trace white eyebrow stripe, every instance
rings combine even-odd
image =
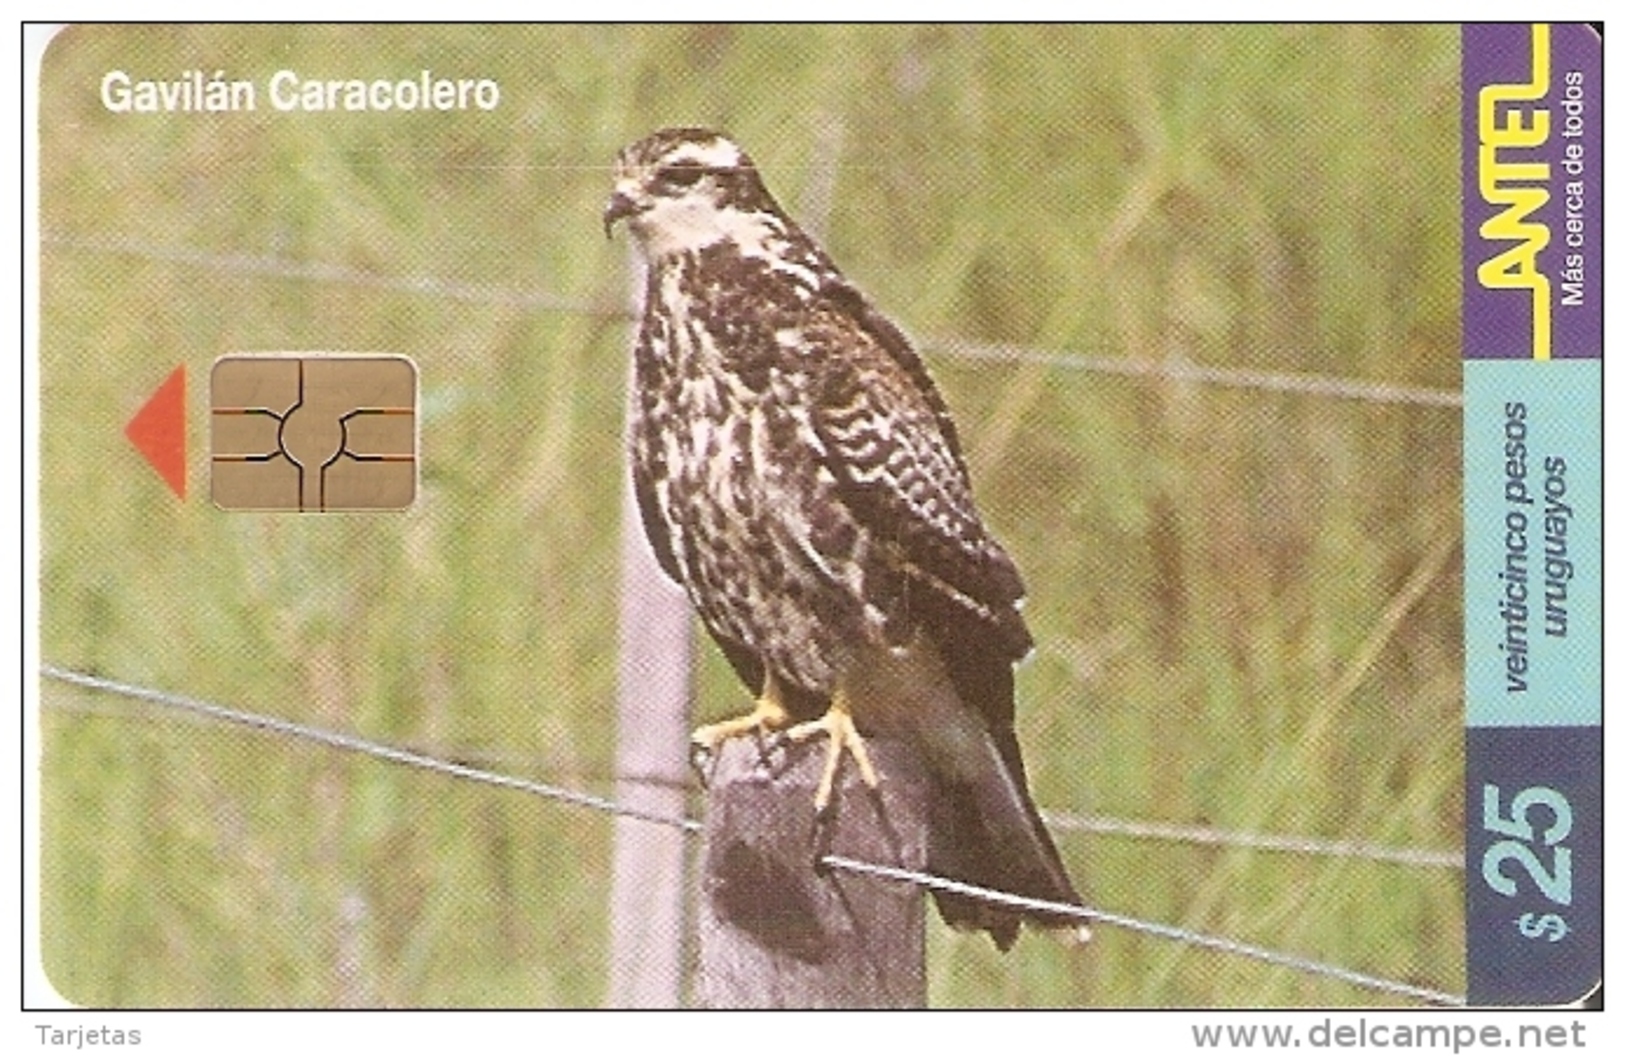
[[[666,164],[684,161],[692,161],[708,167],[724,168],[735,167],[740,163],[741,153],[736,144],[724,139],[719,139],[707,144],[685,143],[674,149],[664,160]]]

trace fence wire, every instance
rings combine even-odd
[[[821,860],[824,865],[862,875],[910,883],[931,890],[954,894],[1014,909],[1071,917],[1086,925],[1110,925],[1187,944],[1244,957],[1306,973],[1324,976],[1365,988],[1412,997],[1434,1004],[1458,1006],[1466,1004],[1464,997],[1372,975],[1304,957],[1170,925],[1160,924],[1106,911],[1017,895],[905,868],[875,864],[827,853]]]
[[[1412,867],[1462,870],[1466,866],[1462,852],[1390,845],[1364,840],[1330,840],[1291,834],[1250,832],[1040,808],[1041,816],[1052,831],[1173,843],[1181,843],[1319,857],[1347,858]],[[609,782],[654,788],[688,788],[687,782],[656,774],[614,771],[571,770],[569,780]],[[522,753],[476,747],[452,746],[454,757],[490,766],[533,767],[536,758]],[[53,703],[46,705],[56,710],[134,721],[137,717],[118,705],[98,706],[89,702]],[[202,724],[215,720],[209,713],[189,714],[189,720]],[[434,758],[409,748],[401,748],[403,752]],[[553,773],[554,783],[565,778]]]
[[[357,736],[46,664],[39,669],[42,677],[91,690],[120,696],[206,718],[318,744],[485,785],[519,791],[559,803],[672,828],[693,835],[704,830],[698,820],[639,809],[606,798],[557,785],[502,774],[367,740]],[[928,873],[828,854],[820,862],[827,867],[959,895],[1015,909],[1070,916],[1087,925],[1106,925],[1333,979],[1366,989],[1447,1006],[1464,1006],[1465,997],[1247,943],[1093,908],[1029,898]]]
[[[121,256],[212,271],[299,281],[311,281],[537,311],[587,315],[599,318],[632,320],[633,312],[626,304],[610,304],[570,298],[546,292],[453,281],[431,276],[386,276],[348,266],[293,260],[279,256],[244,253],[219,253],[187,247],[153,245],[114,235],[75,235],[43,233],[41,244],[64,251]],[[929,335],[916,340],[921,350],[948,358],[1015,364],[1036,364],[1064,371],[1201,383],[1216,386],[1386,404],[1459,409],[1464,403],[1459,391],[1338,377],[1207,366],[1176,359],[1150,360],[1001,344],[982,343],[951,335]]]
[[[555,785],[507,775],[444,760],[332,730],[216,704],[181,695],[143,687],[43,664],[40,673],[48,678],[102,692],[111,693],[218,720],[304,740],[487,785],[520,791],[558,802],[614,814],[692,832],[700,832],[701,825],[695,821],[632,808],[606,798]]]
[[[1087,832],[1097,834],[1318,856],[1355,858],[1411,866],[1461,870],[1465,868],[1464,856],[1459,852],[1400,847],[1364,841],[1315,839],[1308,837],[1218,829],[1210,827],[1149,822],[1048,810],[1040,812],[1054,830]]]

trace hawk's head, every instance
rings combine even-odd
[[[623,218],[650,258],[696,250],[727,238],[743,243],[760,239],[780,215],[754,164],[741,148],[719,132],[697,128],[672,128],[657,132],[621,150],[614,164],[614,189],[603,213],[606,237]]]

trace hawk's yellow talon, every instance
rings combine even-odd
[[[879,777],[871,762],[864,740],[858,732],[843,694],[837,690],[828,709],[821,718],[799,724],[786,731],[785,736],[796,743],[823,734],[829,739],[824,770],[816,791],[814,804],[816,813],[823,816],[830,802],[843,748],[852,755],[864,783],[872,790],[878,787]]]
[[[728,740],[761,732],[778,730],[789,722],[790,715],[781,702],[779,686],[770,672],[765,678],[763,690],[751,713],[697,728],[691,733],[691,745],[697,750],[714,755],[719,747]]]

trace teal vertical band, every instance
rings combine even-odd
[[[1468,726],[1581,726],[1601,722],[1601,374],[1598,360],[1469,360],[1464,363],[1464,470],[1466,713]]]

